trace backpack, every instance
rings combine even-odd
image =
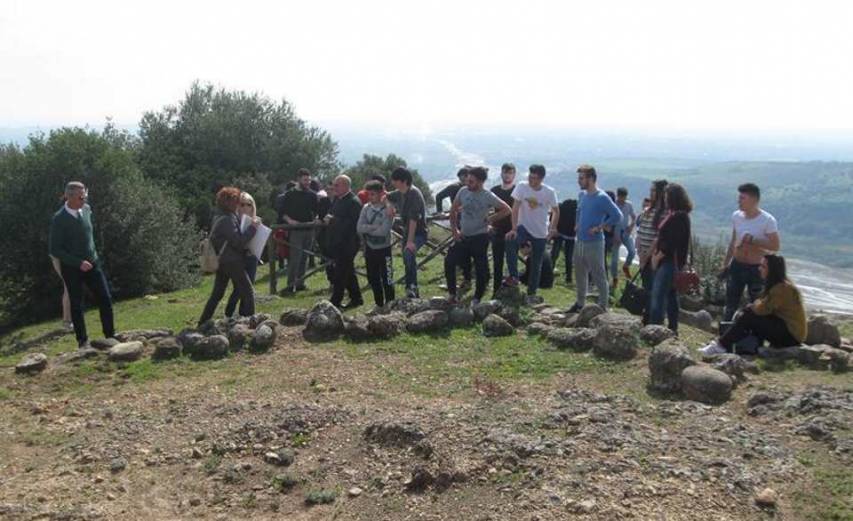
[[[201,269],[203,273],[214,273],[218,270],[219,264],[219,259],[227,246],[227,240],[223,245],[220,251],[217,253],[214,247],[210,236],[209,236],[200,242],[200,255],[199,259]],[[214,227],[215,228],[216,223],[215,223],[211,230],[211,235]]]

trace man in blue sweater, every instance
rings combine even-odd
[[[577,167],[578,183],[581,189],[578,199],[576,243],[574,253],[574,263],[576,278],[576,287],[577,301],[568,312],[577,312],[585,305],[589,276],[590,274],[599,292],[599,305],[604,309],[608,309],[609,299],[609,288],[604,263],[605,250],[604,229],[610,230],[622,221],[622,213],[610,197],[597,187],[597,173],[591,165],[584,164]]]

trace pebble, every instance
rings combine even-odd
[[[755,502],[758,506],[766,508],[775,508],[777,501],[777,495],[775,491],[771,488],[765,488],[755,495]]]
[[[348,494],[353,497],[356,497],[362,494],[363,490],[358,487],[354,487],[349,489]]]

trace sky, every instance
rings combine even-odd
[[[300,116],[312,122],[422,129],[455,126],[513,126],[614,129],[666,129],[794,131],[849,131],[853,126],[853,32],[853,2],[762,0],[500,1],[314,0],[308,1],[81,1],[4,0],[0,5],[0,127],[101,124],[109,117],[119,124],[134,125],[144,112],[178,102],[194,80],[290,100]]]

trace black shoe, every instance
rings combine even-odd
[[[567,313],[579,313],[582,308],[581,306],[576,303],[572,306],[572,307],[568,309]]]
[[[296,286],[295,291],[304,291],[308,290],[307,286],[303,284],[302,285]]]

